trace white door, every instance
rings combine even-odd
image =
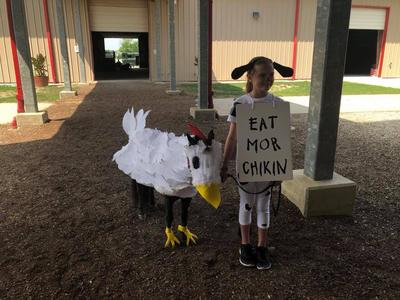
[[[88,0],[89,8],[90,31],[107,32],[148,32],[148,5],[147,0]]]
[[[377,30],[384,30],[385,20],[385,15],[386,11],[385,9],[365,8],[351,8],[350,25],[349,29],[354,29]]]

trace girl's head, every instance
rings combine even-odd
[[[253,58],[248,64],[237,67],[232,71],[231,76],[233,80],[239,79],[247,71],[247,77],[246,92],[248,93],[254,90],[259,92],[266,91],[270,89],[274,82],[274,69],[284,78],[293,76],[293,69],[289,67],[284,66],[266,57],[260,56]]]
[[[268,91],[272,86],[274,82],[274,66],[272,61],[268,58],[260,56],[261,57],[256,57],[252,59],[249,63],[249,68],[247,72],[246,92],[249,93],[254,90],[260,92],[264,91]]]

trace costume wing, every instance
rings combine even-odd
[[[191,184],[191,175],[187,165],[187,159],[184,151],[184,147],[187,143],[186,137],[182,136],[178,137],[172,133],[168,133],[155,129],[145,128],[146,121],[149,111],[145,113],[142,109],[135,115],[133,109],[125,113],[122,124],[124,131],[129,135],[129,142],[120,150],[114,154],[113,158],[116,162],[119,169],[141,184],[153,187],[160,193],[166,195],[184,197],[192,197],[197,193]]]

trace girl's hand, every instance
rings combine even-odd
[[[220,171],[221,181],[222,183],[225,182],[228,176],[228,168],[225,166],[223,166]]]

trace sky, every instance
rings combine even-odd
[[[118,38],[105,38],[105,50],[118,50],[122,41],[122,39]]]

